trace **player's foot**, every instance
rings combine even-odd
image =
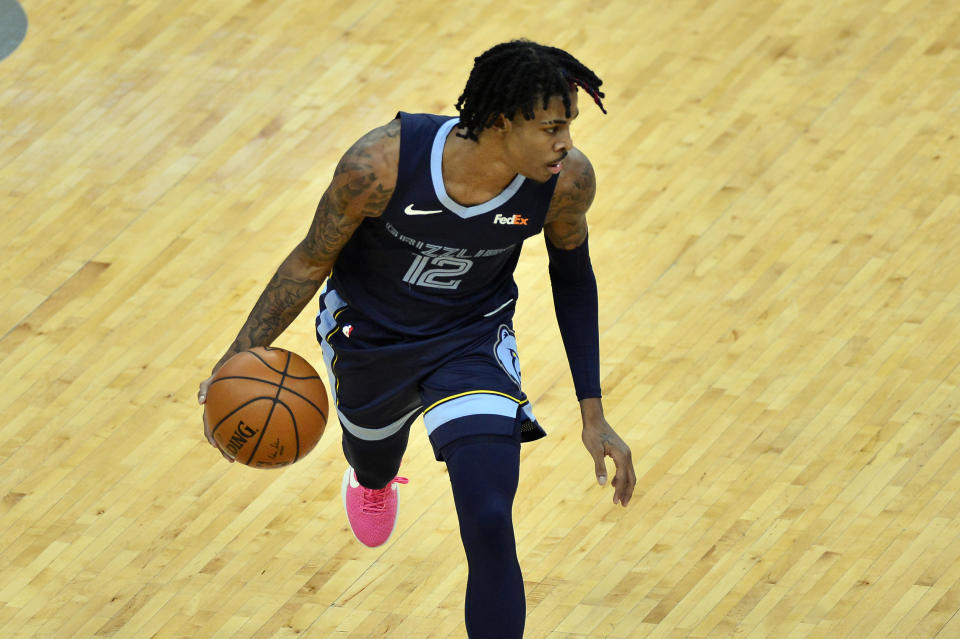
[[[351,529],[357,540],[369,547],[376,547],[382,545],[388,541],[393,531],[396,522],[398,510],[398,484],[408,484],[408,479],[396,476],[385,488],[377,490],[365,488],[358,483],[353,469],[349,466],[342,481],[342,493],[344,506]]]

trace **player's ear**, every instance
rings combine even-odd
[[[491,130],[500,134],[505,134],[509,132],[512,126],[512,121],[503,114],[496,115],[496,117],[490,127]]]

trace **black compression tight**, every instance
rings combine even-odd
[[[466,629],[470,639],[520,639],[523,634],[525,615],[525,597],[522,576],[517,556],[512,517],[512,507],[519,480],[519,441],[507,436],[485,436],[454,441],[441,451],[448,469],[460,525],[460,531],[469,566],[465,608]]]

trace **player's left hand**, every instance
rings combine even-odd
[[[607,477],[605,458],[609,456],[613,459],[616,469],[615,475],[612,483],[615,489],[613,502],[626,507],[631,499],[636,483],[636,475],[634,470],[630,448],[608,423],[600,410],[593,410],[581,403],[583,418],[582,441],[595,462],[595,471],[599,485],[605,485]]]

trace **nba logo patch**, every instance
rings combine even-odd
[[[497,360],[501,367],[520,389],[521,385],[521,373],[516,341],[514,332],[507,325],[499,325],[497,339],[494,349],[494,353]]]

